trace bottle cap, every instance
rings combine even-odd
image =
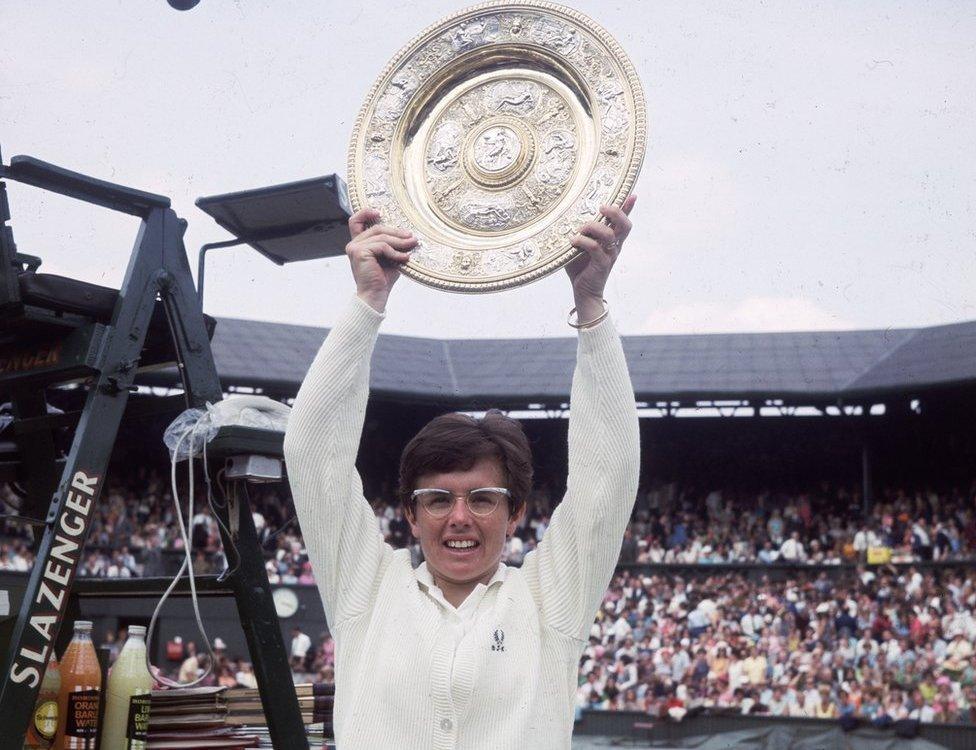
[[[146,633],[146,626],[132,625],[127,627],[127,634],[129,637],[134,636],[144,637]]]
[[[77,620],[74,624],[74,631],[86,631],[90,632],[93,627],[93,622],[85,620]]]

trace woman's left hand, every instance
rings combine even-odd
[[[626,198],[621,206],[601,206],[601,214],[609,221],[609,226],[596,221],[589,222],[582,226],[570,244],[584,252],[565,267],[572,284],[578,321],[593,320],[603,312],[603,300],[605,284],[621,250],[622,245],[633,225],[628,217],[636,201],[636,196],[632,194]]]

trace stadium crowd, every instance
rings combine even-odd
[[[580,664],[578,709],[635,710],[674,720],[699,709],[829,718],[860,717],[880,725],[908,718],[929,722],[976,722],[976,572],[950,567],[951,561],[976,558],[976,485],[940,492],[894,489],[881,492],[866,515],[857,492],[823,486],[796,493],[713,491],[703,493],[663,484],[641,492],[622,545],[619,569],[608,590]],[[183,546],[167,477],[145,469],[109,484],[98,507],[80,574],[108,577],[162,575],[178,565]],[[251,491],[250,497],[271,583],[292,585],[315,584],[289,497],[271,485]],[[200,492],[189,527],[195,571],[212,572],[225,567],[217,525]],[[545,484],[530,497],[528,514],[506,550],[507,562],[516,564],[542,540],[554,507]],[[313,641],[305,634],[291,645],[296,680],[332,680],[334,646],[327,632]],[[33,563],[30,530],[4,518],[0,522],[0,569],[26,571]],[[378,499],[373,503],[379,527],[391,545],[411,548],[419,563],[420,553],[399,505]],[[251,686],[254,678],[249,663],[218,648],[213,683]],[[864,562],[871,550],[884,550],[883,561],[913,563],[941,560],[947,567],[862,566],[835,570],[804,566]],[[186,645],[185,659],[172,672],[185,680],[206,667],[209,658]],[[636,566],[668,563],[701,566],[696,573],[673,573]],[[770,566],[751,570],[706,569],[714,563],[756,563]]]
[[[928,722],[976,722],[976,661],[972,644],[976,636],[976,571],[952,568],[899,570],[885,566],[832,576],[823,571],[775,581],[766,576],[754,581],[737,571],[690,578],[619,570],[609,587],[580,664],[579,708],[643,711],[655,716],[679,719],[696,708],[823,718],[860,717],[882,726],[904,718]]]
[[[673,484],[656,486],[641,493],[623,543],[620,560],[622,564],[701,564],[734,563],[839,564],[865,561],[869,550],[877,550],[883,562],[947,561],[976,558],[976,483],[942,492],[893,489],[881,492],[866,514],[857,492],[825,485],[799,493],[708,491],[683,490]],[[109,484],[98,506],[80,575],[115,577],[161,575],[171,568],[164,558],[173,558],[185,548],[172,503],[168,477],[144,469]],[[274,488],[250,490],[255,524],[268,558],[268,572],[272,583],[309,584],[313,581],[299,530],[294,522],[290,497]],[[224,563],[216,520],[199,492],[189,527],[195,569],[204,573],[222,569]],[[506,550],[506,561],[516,565],[542,538],[553,510],[552,493],[544,487],[532,493],[525,518]],[[30,530],[8,519],[0,519],[0,570],[28,570],[32,562]],[[376,495],[373,504],[381,531],[394,547],[410,546],[413,540],[402,510],[385,491]]]

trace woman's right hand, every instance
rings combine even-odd
[[[379,224],[380,214],[376,209],[365,208],[350,216],[349,227],[352,240],[346,245],[346,254],[350,262],[357,289],[357,295],[378,312],[383,312],[391,290],[400,274],[400,266],[409,260],[409,252],[418,242],[410,231]]]

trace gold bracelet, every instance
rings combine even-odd
[[[606,299],[601,299],[604,306],[604,309],[602,313],[592,320],[582,323],[575,323],[572,321],[573,315],[577,312],[577,308],[573,307],[569,313],[567,319],[567,324],[571,327],[580,330],[586,329],[594,327],[608,317],[609,313],[609,308]]]

